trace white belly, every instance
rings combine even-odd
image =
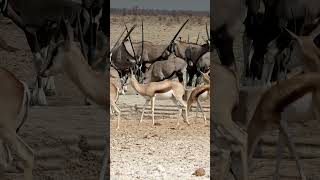
[[[173,95],[173,90],[170,90],[170,91],[163,93],[159,93],[155,94],[155,96],[157,100],[166,99],[170,99]]]
[[[209,94],[208,91],[205,91],[205,92],[199,95],[198,99],[201,100],[205,100],[209,98]]]

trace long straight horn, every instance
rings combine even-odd
[[[319,34],[320,36],[320,24],[318,24],[316,28],[311,32],[309,36],[313,39],[315,39]]]
[[[141,53],[140,57],[144,56],[143,55],[144,47],[144,32],[143,19],[142,22],[142,44]],[[142,58],[140,58],[140,59],[141,59]]]
[[[173,38],[170,42],[168,46],[166,47],[162,53],[163,54],[164,54],[168,47],[172,46],[171,45],[175,40],[177,36],[178,36],[182,29],[186,24],[189,20],[188,18],[180,28]]]
[[[124,29],[122,33],[118,39],[117,40],[113,47],[111,48],[110,53],[112,53],[113,49],[117,46],[121,38],[126,31],[126,29]]]
[[[136,27],[136,23],[135,25],[133,25],[131,29],[129,31],[126,29],[127,30],[127,34],[123,40],[122,42],[123,42],[129,37],[131,33],[134,29]]]
[[[135,58],[136,56],[135,51],[133,46],[131,38],[127,27],[125,23],[125,27],[129,35],[128,34],[129,40],[129,41],[131,45],[133,52]]]
[[[209,42],[210,38],[210,37],[207,24],[206,22],[206,32],[208,40]]]
[[[201,33],[198,33],[197,40],[196,39],[196,43],[197,45],[199,38],[199,34]]]

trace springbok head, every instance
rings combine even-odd
[[[293,40],[290,44],[288,49],[286,50],[290,52],[289,58],[290,57],[291,59],[289,63],[289,66],[293,66],[295,63],[299,63],[296,61],[301,61],[301,59],[308,59],[308,61],[312,61],[315,62],[319,61],[320,57],[320,48],[316,46],[315,41],[316,37],[320,35],[320,25],[318,25],[318,27],[313,30],[308,36],[299,36],[287,29],[284,29],[291,38]]]

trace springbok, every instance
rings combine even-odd
[[[177,120],[177,126],[179,126],[179,118],[181,114],[183,117],[182,111],[185,110],[185,115],[184,119],[188,125],[190,124],[188,120],[187,111],[187,106],[185,102],[183,100],[183,96],[185,92],[184,86],[179,82],[178,81],[170,80],[165,80],[158,82],[151,82],[147,84],[139,84],[139,83],[132,72],[131,75],[129,79],[128,80],[131,85],[135,90],[137,92],[146,99],[146,101],[143,107],[142,114],[141,113],[140,123],[142,122],[146,105],[151,101],[152,121],[152,123],[153,127],[155,123],[154,120],[154,110],[155,102],[156,98],[160,100],[170,99],[176,104],[179,109],[179,116]]]
[[[187,101],[187,108],[189,113],[194,102],[197,102],[196,117],[196,121],[198,117],[198,111],[199,107],[202,112],[205,124],[206,122],[206,118],[204,112],[200,103],[200,101],[204,101],[210,98],[210,71],[206,72],[208,73],[203,73],[201,72],[203,79],[206,84],[207,85],[200,86],[193,89]]]
[[[0,68],[0,82],[2,83],[2,87],[0,90],[0,102],[2,102],[0,115],[1,113],[0,124],[0,134],[1,142],[0,146],[2,154],[0,155],[5,158],[4,161],[0,162],[2,166],[6,168],[12,161],[11,151],[14,151],[18,157],[22,159],[24,167],[24,176],[26,180],[32,180],[33,178],[32,172],[34,165],[34,155],[33,151],[21,138],[17,133],[26,120],[28,115],[28,111],[30,96],[29,89],[27,85],[23,82],[18,80],[12,73],[3,68]]]

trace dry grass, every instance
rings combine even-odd
[[[205,27],[207,22],[209,29],[209,24],[210,20],[209,17],[203,16],[178,16],[158,15],[154,16],[138,15],[130,15],[126,16],[118,15],[111,15],[110,24],[111,22],[111,45],[113,45],[124,29],[126,24],[129,29],[132,25],[137,24],[136,29],[132,33],[133,41],[141,41],[141,22],[143,19],[144,25],[144,37],[146,41],[150,41],[157,44],[168,44],[178,30],[185,21],[189,18],[189,21],[179,35],[183,40],[187,41],[189,34],[190,42],[196,42],[197,37],[199,32],[200,34],[199,43],[204,43],[203,38],[207,39]]]

